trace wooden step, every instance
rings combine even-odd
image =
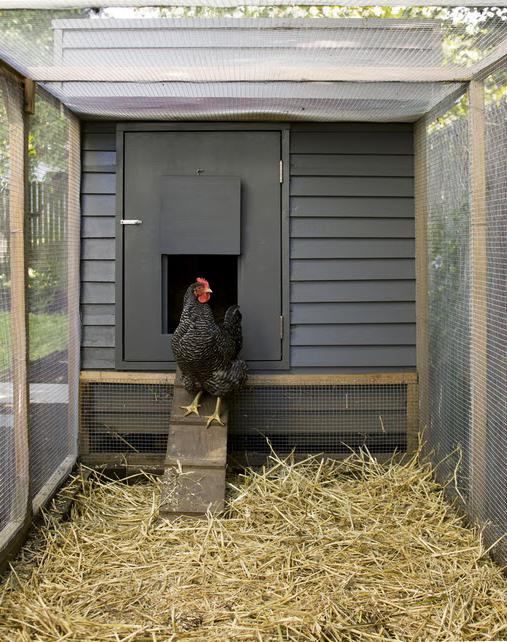
[[[180,406],[188,406],[192,401],[193,396],[187,393],[181,383],[181,373],[178,368],[176,374],[165,464],[165,472],[163,477],[160,510],[161,515],[168,517],[180,515],[200,516],[208,511],[215,512],[223,511],[225,495],[225,473],[227,453],[227,433],[228,411],[226,402],[222,401],[221,410],[221,418],[225,425],[222,426],[214,422],[206,429],[206,417],[213,414],[217,398],[205,394],[201,397],[199,410],[200,416],[194,414],[186,416]]]

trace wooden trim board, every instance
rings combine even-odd
[[[288,386],[323,385],[384,385],[413,384],[417,383],[417,372],[401,372],[399,373],[334,374],[321,375],[278,375],[274,374],[266,375],[250,375],[247,382],[248,386]],[[140,372],[98,371],[87,370],[81,372],[80,379],[81,383],[167,384],[174,385],[175,373]]]
[[[470,493],[472,514],[474,518],[479,520],[484,516],[486,484],[487,408],[487,260],[485,145],[485,127],[484,86],[482,81],[472,81],[469,87],[469,121],[471,218],[470,227],[470,260],[472,281],[471,286],[471,335],[470,358],[471,398]]]

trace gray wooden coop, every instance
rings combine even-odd
[[[161,468],[167,448],[175,369],[170,343],[186,287],[199,275],[210,280],[217,317],[232,303],[240,303],[244,320],[244,356],[251,370],[248,385],[229,400],[229,461],[263,462],[272,448],[281,453],[342,455],[363,445],[380,458],[415,449],[422,427],[431,446],[453,466],[455,448],[463,449],[462,488],[466,490],[471,515],[492,520],[498,533],[506,526],[497,508],[506,497],[500,454],[505,447],[505,263],[505,12],[500,9],[481,14],[410,16],[409,10],[394,18],[272,18],[233,17],[216,4],[216,17],[167,17],[171,2],[150,9],[104,8],[117,2],[42,2],[37,12],[28,3],[9,1],[0,12],[2,68],[0,242],[1,331],[3,340],[0,410],[5,445],[0,480],[9,508],[0,513],[0,527],[28,522],[25,504],[37,511],[78,459],[89,465]],[[29,469],[37,483],[25,487]]]

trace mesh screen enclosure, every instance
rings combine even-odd
[[[36,115],[26,117],[23,112],[23,85],[16,77],[0,72],[0,436],[0,554],[57,487],[74,463],[77,455],[77,439],[79,356],[78,266],[79,238],[78,182],[79,172],[79,137],[76,120],[42,89],[35,95]]]
[[[42,84],[76,113],[97,117],[180,119],[203,119],[354,120],[415,121],[463,83],[504,44],[507,10],[499,8],[391,7],[262,6],[257,4],[226,8],[219,0],[197,7],[143,7],[141,2],[130,8],[109,7],[99,1],[97,9],[84,8],[82,3],[52,3],[53,10],[0,9],[1,57],[29,77]]]
[[[507,530],[507,480],[505,464],[507,452],[506,421],[507,307],[506,303],[507,179],[505,156],[507,129],[507,90],[505,70],[498,70],[485,80],[484,86],[474,87],[455,104],[426,120],[426,187],[428,251],[428,374],[421,392],[427,415],[426,435],[441,479],[450,479],[457,470],[454,489],[471,517],[488,526],[485,533],[492,544]],[[507,561],[507,547],[501,542],[496,551],[502,562]]]
[[[69,345],[71,317],[79,315],[75,305],[78,298],[79,283],[75,281],[75,271],[71,282],[69,267],[72,251],[69,245],[79,234],[79,220],[77,208],[69,206],[69,154],[72,122],[54,98],[38,90],[35,99],[35,113],[28,121],[28,166],[27,170],[28,190],[27,200],[29,348],[30,414],[30,461],[33,496],[37,496],[48,482],[51,488],[73,463],[77,454],[77,413],[75,392],[69,399],[69,378],[76,382],[77,372],[69,372],[69,366],[76,370],[78,366],[77,356],[69,359],[69,351],[77,351],[77,345]]]

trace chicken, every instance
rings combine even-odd
[[[182,382],[187,392],[196,395],[191,404],[183,407],[186,415],[194,413],[199,415],[199,401],[204,391],[217,397],[214,414],[207,418],[206,428],[214,421],[224,426],[220,416],[221,398],[241,387],[247,377],[247,365],[238,356],[242,346],[241,313],[237,305],[230,306],[227,310],[222,324],[217,324],[208,302],[212,292],[207,281],[202,278],[197,278],[196,282],[189,286],[184,297],[183,308],[179,323],[172,337],[172,349],[177,363],[182,373]]]

